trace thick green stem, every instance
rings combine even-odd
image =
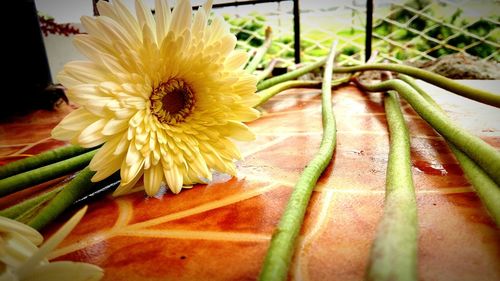
[[[98,183],[91,182],[91,178],[96,173],[87,167],[78,173],[76,177],[67,184],[64,189],[60,192],[47,204],[40,209],[35,211],[31,211],[28,217],[24,218],[28,225],[40,231],[45,226],[56,218],[77,200],[85,196],[93,191],[110,184],[115,184],[119,177],[118,173]]]
[[[262,46],[258,49],[256,53],[253,57],[252,59],[245,68],[246,72],[251,74],[256,70],[258,65],[264,56],[271,45],[272,41],[272,31],[271,27],[268,26],[266,29],[265,40]]]
[[[255,106],[259,106],[267,102],[271,98],[277,94],[285,90],[293,88],[315,88],[321,85],[323,81],[303,80],[294,80],[282,82],[264,90],[257,92],[260,98],[260,102]],[[345,83],[349,82],[351,76],[345,76],[345,77],[334,80],[331,82],[331,86],[334,87],[339,85]]]
[[[491,93],[490,92],[478,89],[461,84],[453,80],[431,72],[413,67],[399,64],[367,64],[363,65],[350,67],[341,67],[333,69],[334,73],[348,73],[360,71],[375,70],[387,70],[406,74],[423,80],[467,98],[474,100],[497,107],[500,107],[500,95]]]
[[[77,146],[70,145],[45,152],[39,154],[0,166],[0,179],[3,179],[7,177],[41,167],[73,157],[89,151],[89,148],[84,148]]]
[[[403,81],[396,79],[384,82],[374,85],[368,85],[358,84],[367,91],[382,91],[395,90],[413,107],[416,112],[436,130],[447,139],[465,153],[473,160],[498,184],[500,183],[500,153],[492,147],[479,138],[469,133],[453,123],[451,119],[447,117],[444,113],[434,109],[434,107],[414,89],[409,85]]]
[[[97,149],[84,154],[39,168],[19,174],[0,180],[0,197],[40,183],[65,175],[71,172],[85,167],[91,160],[97,151]]]
[[[367,280],[379,281],[400,280],[417,280],[417,251],[418,231],[417,208],[411,168],[409,135],[396,93],[390,91],[384,98],[385,107],[390,136],[390,149],[386,177],[386,188],[384,214],[378,226],[375,240],[372,247],[367,273]]]
[[[45,192],[34,197],[23,201],[19,203],[8,208],[4,209],[0,211],[0,216],[6,217],[12,219],[16,219],[24,213],[33,208],[53,198],[64,186],[59,187],[47,192]]]
[[[262,105],[275,95],[285,90],[292,88],[302,87],[303,88],[308,88],[312,87],[313,88],[318,87],[322,83],[321,81],[301,80],[291,80],[293,81],[288,81],[282,82],[264,90],[257,92],[260,98],[260,101],[256,106]]]
[[[288,268],[292,258],[296,239],[300,230],[311,195],[315,185],[319,177],[331,160],[335,146],[336,127],[331,100],[331,83],[335,43],[334,43],[329,54],[325,70],[322,91],[322,110],[323,138],[318,152],[304,170],[294,188],[285,210],[275,231],[265,258],[264,263],[259,279],[262,280],[286,280],[287,276]]]
[[[500,228],[500,187],[473,161],[465,154],[452,144],[450,144],[450,148],[460,164],[466,176],[472,184],[479,197],[494,220],[497,226]]]
[[[454,154],[468,179],[472,184],[479,197],[498,226],[500,227],[500,203],[500,187],[473,161],[465,154],[454,145],[447,140],[448,144],[453,154]],[[417,91],[421,95],[436,109],[444,113],[443,109],[420,87],[417,84],[411,77],[404,75],[398,75],[399,78],[407,83]]]
[[[278,61],[275,59],[273,59],[269,64],[261,73],[257,74],[257,81],[258,83],[265,79],[268,75],[269,76],[275,67]]]
[[[257,91],[261,91],[277,84],[283,82],[297,78],[325,64],[326,60],[326,58],[324,58],[314,63],[297,69],[279,76],[274,77],[263,81],[257,85]]]

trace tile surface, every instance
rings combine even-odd
[[[237,163],[238,175],[234,178],[220,174],[215,175],[212,183],[187,189],[176,195],[168,193],[158,198],[147,198],[142,191],[118,198],[108,196],[89,203],[89,209],[82,221],[71,234],[51,255],[52,259],[90,262],[105,268],[105,280],[256,280],[272,234],[301,171],[317,150],[321,139],[320,91],[312,89],[292,89],[279,94],[264,105],[262,118],[249,124],[258,136],[253,143],[237,143],[245,158]],[[333,105],[337,121],[337,145],[334,158],[319,180],[311,199],[289,274],[290,280],[362,280],[376,227],[382,213],[389,137],[380,94],[364,94],[352,85],[333,90]],[[416,187],[420,228],[419,247],[419,274],[421,280],[500,280],[500,232],[488,215],[442,138],[404,103],[404,111],[410,132],[413,174]],[[0,154],[4,162],[65,144],[50,138],[50,130],[72,107],[64,107],[55,112],[40,111],[0,125]],[[429,85],[423,84],[429,93],[434,96],[454,120],[500,150],[500,110],[455,96]],[[492,87],[498,89],[498,81],[475,82],[465,81],[479,87]],[[48,237],[70,214],[66,214],[44,232]],[[4,197],[0,204],[8,205]]]

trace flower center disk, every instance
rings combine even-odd
[[[161,123],[168,124],[176,124],[184,121],[190,114],[193,110],[195,102],[194,94],[190,87],[183,80],[177,79],[171,79],[166,82],[162,83],[154,89],[150,98],[151,102],[151,109],[153,113]]]

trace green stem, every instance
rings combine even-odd
[[[413,107],[415,111],[437,131],[466,154],[473,160],[498,184],[500,183],[500,153],[479,138],[469,133],[453,123],[451,119],[442,112],[435,110],[433,106],[414,89],[409,85],[403,81],[395,79],[394,80],[382,82],[375,85],[365,85],[360,83],[359,86],[368,91],[382,91],[395,90]]]
[[[417,207],[411,169],[410,150],[410,144],[409,135],[396,93],[390,92],[384,97],[384,102],[390,135],[390,150],[387,168],[387,172],[384,214],[378,226],[376,236],[372,248],[367,273],[367,280],[417,280],[417,250],[418,232]]]
[[[459,162],[466,176],[472,184],[479,197],[494,220],[497,226],[500,227],[500,187],[473,161],[465,154],[452,144],[450,144],[450,148]]]
[[[40,231],[45,226],[56,218],[77,200],[88,194],[92,191],[106,185],[115,184],[119,176],[118,174],[115,174],[102,181],[97,183],[91,182],[91,178],[96,173],[87,167],[78,173],[76,177],[67,184],[64,189],[55,196],[49,203],[45,205],[39,210],[31,212],[31,216],[27,222],[28,225]]]
[[[272,41],[272,31],[271,27],[267,26],[265,33],[265,40],[263,44],[257,51],[255,55],[254,55],[252,59],[245,68],[245,72],[252,74],[256,69],[258,65],[264,56],[271,45]]]
[[[19,203],[8,208],[4,209],[0,211],[0,216],[6,217],[12,219],[16,219],[29,210],[53,198],[63,187],[63,185],[52,190],[38,195],[32,198],[23,201]]]
[[[61,147],[26,158],[0,166],[0,179],[4,179],[4,178],[50,164],[79,155],[83,153],[87,152],[92,149],[75,146],[71,145],[69,146]]]
[[[305,88],[313,88],[318,87],[322,83],[321,81],[301,80],[291,80],[293,81],[288,81],[282,82],[264,90],[257,92],[257,96],[258,94],[260,98],[260,101],[256,106],[262,105],[275,95],[287,89],[300,87]]]
[[[285,90],[293,88],[315,88],[321,85],[323,81],[303,80],[294,80],[282,82],[264,90],[257,92],[260,98],[260,102],[255,106],[259,106],[267,102],[271,98],[277,94]],[[350,81],[350,76],[347,76],[331,81],[331,86],[334,87],[339,85]]]
[[[263,81],[257,85],[257,91],[261,91],[277,84],[283,82],[297,78],[325,64],[326,60],[326,58],[324,58],[314,63],[297,69],[279,76],[274,77]]]
[[[461,84],[453,80],[431,72],[413,67],[399,64],[365,64],[365,65],[346,67],[340,67],[333,69],[334,73],[347,73],[370,70],[387,70],[406,74],[416,78],[418,78],[433,84],[447,90],[468,98],[474,100],[497,107],[500,107],[500,95],[491,93],[490,92],[478,89]]]
[[[269,76],[275,67],[278,61],[275,59],[273,59],[269,64],[261,73],[257,74],[257,81],[258,83],[265,79],[268,75]]]
[[[263,267],[259,280],[286,280],[289,265],[292,258],[296,239],[300,230],[311,195],[315,185],[319,177],[331,160],[335,146],[336,127],[331,100],[331,83],[334,54],[335,42],[331,48],[324,74],[322,90],[322,110],[323,138],[318,152],[304,170],[294,188],[285,210],[275,231],[265,258]]]
[[[472,184],[479,197],[487,209],[498,226],[500,227],[500,203],[500,187],[473,161],[465,154],[454,145],[447,140],[448,144],[453,154],[454,154],[468,179]],[[444,113],[444,111],[415,81],[415,80],[408,76],[404,75],[398,75],[398,78],[404,81],[412,87],[436,109]]]
[[[74,157],[55,163],[29,171],[22,173],[0,180],[0,196],[4,196],[22,189],[28,187],[65,175],[71,172],[85,167],[91,160],[97,151],[97,149]]]

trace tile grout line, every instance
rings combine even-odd
[[[21,149],[16,152],[12,153],[11,156],[15,156],[21,154],[37,145],[47,141],[51,139],[51,137],[47,137],[29,145],[28,145]]]
[[[250,156],[261,151],[265,150],[265,149],[270,147],[283,141],[289,137],[290,136],[280,136],[275,139],[257,147],[249,151],[244,151],[246,152],[242,153],[242,158],[245,158]]]
[[[258,196],[275,188],[278,184],[271,184],[250,191],[243,194],[235,195],[224,198],[224,200],[211,201],[200,205],[196,207],[148,220],[132,224],[122,226],[118,225],[124,222],[129,215],[122,218],[118,217],[116,222],[109,230],[99,232],[85,239],[79,240],[74,243],[55,250],[49,255],[49,259],[53,259],[60,256],[82,249],[116,236],[134,236],[129,233],[141,232],[144,237],[157,237],[162,234],[167,238],[169,231],[171,238],[181,239],[186,236],[178,234],[184,230],[177,231],[146,229],[147,228],[168,222],[226,206],[232,204]],[[248,235],[249,239],[253,240],[266,241],[270,239],[270,234],[266,239],[266,236],[261,234]],[[233,241],[237,238],[229,237]],[[192,237],[198,237],[193,234]],[[186,233],[190,231],[183,231]]]
[[[319,235],[321,230],[323,230],[327,223],[327,219],[330,213],[333,206],[333,198],[335,194],[332,190],[328,190],[323,198],[322,203],[321,209],[318,215],[315,223],[310,231],[299,240],[296,252],[296,259],[294,262],[294,270],[293,268],[294,276],[294,280],[300,281],[303,280],[309,280],[307,272],[307,267],[309,260],[307,256],[306,247],[313,243],[313,239],[314,239]]]

